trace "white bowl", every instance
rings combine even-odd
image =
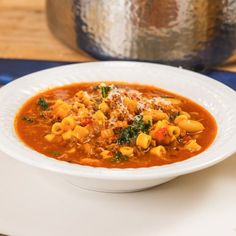
[[[10,158],[14,158],[33,166],[41,168],[64,178],[74,185],[93,190],[111,192],[126,192],[135,191],[151,187],[168,181],[178,176],[200,170],[213,165],[223,160],[228,157],[236,151],[236,94],[233,90],[222,84],[208,77],[192,72],[178,68],[167,66],[154,64],[134,62],[96,62],[94,63],[89,63],[69,65],[34,73],[23,77],[3,87],[0,91],[0,151]],[[43,89],[82,81],[122,81],[149,84],[180,94],[192,99],[203,106],[215,117],[218,127],[217,137],[211,146],[205,151],[187,160],[167,165],[144,168],[114,169],[83,166],[76,164],[72,164],[47,157],[27,147],[16,135],[13,124],[15,115],[24,102],[29,98]]]

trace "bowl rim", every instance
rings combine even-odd
[[[235,132],[230,141],[226,145],[223,151],[219,152],[217,157],[209,160],[205,159],[199,160],[201,156],[207,152],[211,151],[211,146],[205,151],[195,156],[183,161],[161,166],[134,168],[127,168],[123,169],[117,168],[94,167],[68,163],[63,161],[59,161],[55,159],[47,158],[43,155],[27,147],[22,142],[22,148],[28,149],[28,153],[16,147],[8,140],[4,139],[2,132],[0,132],[0,151],[13,158],[39,168],[63,174],[88,178],[105,179],[120,180],[124,179],[129,180],[140,179],[144,180],[156,178],[162,178],[173,177],[197,171],[213,165],[225,159],[236,152],[236,145],[232,145],[236,142],[236,126],[233,128]],[[144,66],[145,69],[153,69],[152,68],[171,71],[174,73],[180,73],[190,77],[194,80],[201,82],[203,84],[216,87],[219,91],[221,90],[224,94],[233,98],[232,101],[235,101],[236,97],[236,92],[227,86],[204,75],[180,68],[173,67],[165,65],[140,62],[108,61],[110,62],[97,62],[81,63],[62,66],[44,70],[24,76],[12,82],[1,88],[0,93],[0,100],[3,94],[7,94],[12,88],[21,88],[21,83],[27,80],[29,84],[34,82],[33,78],[38,78],[41,76],[47,76],[48,73],[55,72],[61,73],[70,72],[74,69],[79,70],[82,68],[87,69],[91,69],[97,67],[102,67],[100,68],[116,66],[117,67]],[[233,114],[236,119],[236,109],[233,109]],[[24,157],[30,154],[31,155],[29,159]],[[42,158],[45,160],[35,158],[35,156]],[[46,85],[44,89],[49,88]],[[196,162],[196,157],[198,158],[198,162]]]

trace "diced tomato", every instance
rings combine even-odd
[[[154,135],[156,140],[158,141],[162,141],[165,137],[167,133],[167,127],[162,127],[164,128],[160,128],[155,134],[156,135]]]
[[[80,120],[81,126],[85,126],[91,124],[93,122],[91,117],[87,117],[83,118]]]

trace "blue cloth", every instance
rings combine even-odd
[[[213,70],[211,71],[210,71],[206,73],[205,74],[210,77],[221,82],[235,90],[236,90],[236,73],[231,72],[217,71]]]
[[[0,85],[3,85],[13,80],[30,73],[45,69],[63,65],[70,64],[72,63],[64,62],[57,62],[30,60],[18,60],[0,59]],[[227,85],[235,90],[236,90],[236,73],[212,70],[204,73],[206,75]]]

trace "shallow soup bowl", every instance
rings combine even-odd
[[[0,103],[0,152],[8,158],[14,158],[27,164],[43,169],[48,172],[64,179],[71,184],[84,188],[93,190],[109,192],[128,192],[140,190],[155,186],[168,181],[176,177],[203,169],[213,165],[223,160],[228,157],[236,151],[236,93],[231,89],[224,85],[205,76],[179,68],[154,64],[135,62],[96,62],[92,63],[76,64],[64,66],[42,71],[25,76],[3,87],[0,91],[0,101],[5,101]],[[208,110],[214,117],[218,126],[217,135],[214,141],[208,149],[201,153],[193,157],[183,161],[165,165],[152,167],[120,169],[116,168],[107,168],[84,166],[76,164],[72,164],[47,157],[27,147],[18,137],[14,128],[14,120],[16,114],[27,99],[38,93],[46,89],[78,82],[91,82],[94,81],[123,81],[131,83],[136,83],[152,85],[184,96],[193,100]]]

